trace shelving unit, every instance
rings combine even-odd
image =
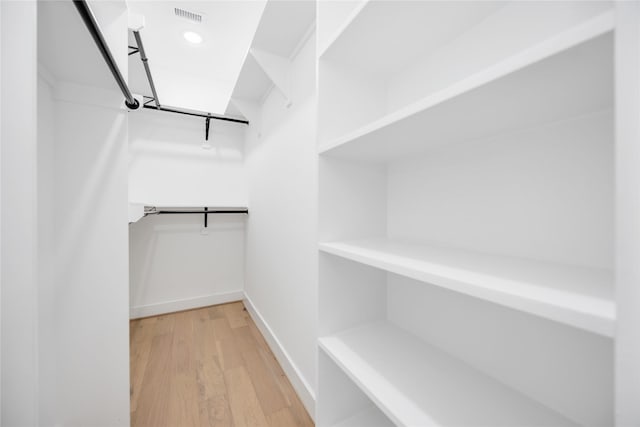
[[[480,425],[501,426],[526,425],[572,425],[571,421],[503,385],[446,354],[388,323],[376,323],[319,339],[320,346],[396,425],[409,426],[448,425]]]
[[[613,62],[601,60],[611,55],[613,19],[613,12],[607,12],[543,42],[410,105],[376,120],[342,136],[320,144],[320,152],[343,157],[382,161],[399,158],[447,144],[483,138],[598,111],[610,110],[613,104]],[[459,117],[469,117],[464,126],[456,126]],[[422,135],[412,139],[411,135]]]
[[[494,256],[462,250],[423,244],[415,245],[381,239],[375,240],[321,243],[320,250],[331,254],[417,280],[442,287],[516,309],[607,336],[614,336],[615,306],[613,300],[613,276],[611,271],[568,266],[512,257]]]
[[[614,33],[617,21],[610,2],[468,2],[354,1],[338,5],[318,1],[318,29],[319,275],[319,388],[316,419],[319,426],[403,425],[613,425],[613,346],[617,321],[614,294],[614,118]]]

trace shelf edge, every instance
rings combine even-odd
[[[476,73],[424,98],[369,123],[344,135],[330,140],[324,143],[320,141],[318,148],[318,154],[326,154],[335,149],[387,127],[393,125],[420,113],[428,110],[464,94],[524,69],[532,65],[613,30],[615,26],[614,10],[609,10],[574,27],[566,30]]]
[[[453,277],[442,275],[393,262],[377,259],[373,257],[338,248],[333,247],[328,243],[319,243],[319,250],[326,253],[416,280],[486,301],[515,310],[606,337],[613,338],[615,333],[615,306],[611,300],[612,312],[606,315],[576,309],[561,305],[555,305],[540,299],[531,299],[526,296],[502,291],[485,287]]]

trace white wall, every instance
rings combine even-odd
[[[54,214],[38,215],[38,336],[39,364],[39,419],[42,424],[52,424],[55,420],[55,412],[56,402],[51,397],[55,395],[57,385],[55,376],[56,368],[56,359],[50,355],[55,354],[56,339],[55,306],[55,257]],[[56,104],[53,97],[55,82],[47,72],[40,66],[38,80],[38,190],[38,206],[41,212],[55,212],[54,158],[55,142],[55,110]]]
[[[209,215],[207,235],[202,235],[203,217],[192,215],[172,215],[148,216],[130,225],[130,316],[134,318],[227,302],[241,299],[244,285],[244,231],[246,215]],[[153,111],[137,111],[129,117],[129,201],[155,206],[247,206],[247,189],[244,162],[244,139],[245,125],[216,121],[211,121],[209,141],[213,147],[207,151],[201,147],[205,139],[205,119]]]
[[[391,164],[389,168],[388,200],[389,238],[435,242],[476,251],[601,268],[611,269],[613,264],[613,115],[610,110],[558,122],[519,132],[514,132],[482,141],[474,141]]]
[[[2,115],[1,178],[2,186],[0,190],[2,211],[1,270],[2,297],[1,316],[2,381],[0,386],[2,396],[1,409],[3,425],[38,425],[37,408],[38,349],[37,338],[37,220],[36,179],[37,173],[36,90],[37,64],[36,49],[37,11],[35,2],[2,2],[1,40],[2,94],[1,107]]]
[[[38,275],[39,425],[96,426],[124,426],[129,424],[129,362],[127,216],[127,113],[123,106],[123,97],[112,80],[95,80],[96,85],[86,86],[63,81],[75,72],[75,62],[52,64],[45,59],[65,54],[69,46],[53,46],[47,43],[50,29],[68,28],[72,39],[90,45],[74,51],[79,54],[78,64],[102,60],[72,5],[61,3],[38,4],[39,34],[39,49],[52,55],[37,57],[42,61],[38,86],[38,128],[39,132],[37,157],[38,175]],[[114,55],[120,64],[127,63],[127,10],[124,2],[111,2],[99,5],[99,19]],[[61,74],[51,75],[51,68]]]
[[[148,216],[130,225],[130,317],[135,318],[240,300],[244,286],[244,215],[209,215],[208,234],[202,235],[203,216],[187,215]]]
[[[130,115],[129,159],[129,198],[130,202],[161,206],[247,206],[247,191],[246,176],[243,166],[243,158],[245,125],[211,120],[209,140],[212,148],[208,150],[202,149],[202,144],[205,140],[205,119],[155,111],[146,111],[142,110]]]
[[[283,97],[273,90],[262,106],[261,129],[251,128],[247,134],[246,164],[249,171],[249,190],[251,210],[247,225],[246,256],[246,279],[245,290],[249,308],[270,341],[279,360],[311,415],[314,416],[314,394],[316,385],[317,293],[317,169],[316,140],[315,55],[315,37],[311,37],[293,61],[293,94],[291,107],[287,110]],[[261,138],[256,135],[261,130]]]
[[[129,360],[127,218],[127,112],[121,109],[122,94],[60,84],[56,89],[54,174],[55,196],[54,225],[55,253],[55,281],[54,314],[56,347],[55,392],[47,398],[55,400],[57,422],[64,425],[79,425],[108,426],[129,424]],[[83,94],[82,99],[70,100],[63,98],[75,90]],[[88,105],[86,99],[100,99],[104,105]]]

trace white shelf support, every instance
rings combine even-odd
[[[616,49],[616,215],[616,298],[618,313],[615,348],[616,359],[615,366],[616,425],[623,426],[640,425],[640,406],[637,401],[640,390],[640,369],[638,362],[640,355],[640,286],[640,268],[637,260],[640,255],[640,170],[637,166],[640,162],[640,147],[637,142],[640,135],[640,126],[637,119],[640,114],[640,84],[637,77],[640,72],[640,5],[636,2],[618,2],[617,8]]]
[[[292,103],[291,98],[291,61],[287,58],[268,52],[259,49],[251,48],[250,53],[285,99],[286,107],[290,107]]]

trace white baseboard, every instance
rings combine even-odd
[[[286,351],[276,336],[252,303],[251,299],[244,292],[244,303],[248,312],[267,342],[273,353],[301,400],[312,419],[315,419],[315,394],[312,389],[301,374],[299,370]]]
[[[215,294],[165,302],[139,306],[130,307],[130,318],[133,319],[163,314],[180,311],[237,301],[243,300],[244,296],[244,292],[240,290],[237,291]]]

